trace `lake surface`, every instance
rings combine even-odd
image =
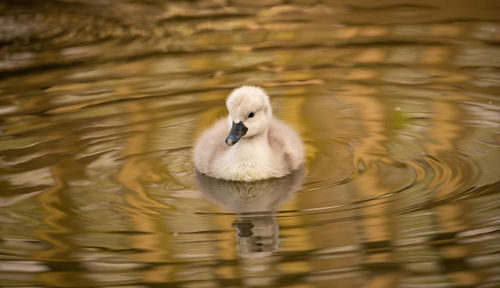
[[[500,287],[500,3],[496,1],[291,1],[271,0],[155,1],[1,1],[0,12],[0,287],[399,287]],[[196,174],[190,155],[196,137],[213,122],[226,114],[224,99],[233,88],[245,84],[260,85],[270,94],[275,115],[295,127],[305,142],[307,158],[303,169],[287,177],[251,183],[224,182]]]

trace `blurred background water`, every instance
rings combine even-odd
[[[461,1],[276,0],[138,1],[130,0],[4,1],[0,2],[0,287],[273,287],[500,287],[500,2],[492,0]],[[224,99],[232,89],[243,84],[262,85],[271,96],[275,114],[297,128],[307,147],[306,167],[288,177],[254,183],[227,183],[196,174],[191,160],[192,143],[204,128],[226,113]]]

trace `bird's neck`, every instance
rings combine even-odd
[[[243,143],[252,145],[261,144],[259,145],[267,144],[268,142],[268,129],[266,129],[266,130],[252,136],[248,137],[244,137],[239,141]]]
[[[250,137],[242,137],[239,142],[232,147],[234,152],[236,152],[241,156],[245,158],[250,156],[253,154],[266,151],[269,149],[268,134],[268,129],[260,133],[254,135]]]

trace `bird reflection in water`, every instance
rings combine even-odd
[[[202,193],[205,197],[221,206],[222,208],[236,213],[237,219],[232,223],[232,227],[237,228],[238,251],[242,256],[260,257],[268,255],[275,251],[279,248],[279,226],[276,219],[276,214],[280,206],[291,199],[292,195],[301,187],[304,177],[304,170],[303,167],[286,176],[279,178],[275,178],[252,182],[228,181],[212,178],[199,173],[196,174],[196,181]]]

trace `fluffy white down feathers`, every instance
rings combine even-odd
[[[268,95],[260,87],[242,86],[232,91],[225,102],[229,113],[228,118],[218,120],[201,135],[195,144],[193,157],[195,166],[199,172],[212,177],[236,181],[252,181],[276,177],[281,177],[291,173],[299,168],[303,164],[304,156],[304,150],[302,142],[297,133],[287,124],[273,117]]]

